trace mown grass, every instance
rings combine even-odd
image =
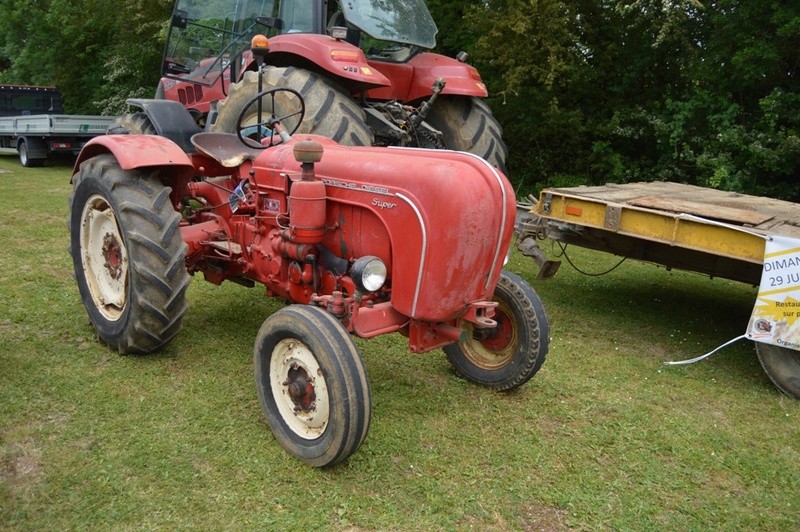
[[[800,404],[777,393],[759,368],[751,343],[740,342],[699,365],[666,369],[664,361],[694,357],[743,332],[756,291],[751,287],[628,261],[606,277],[585,277],[565,265],[552,281],[536,282],[533,262],[515,253],[508,267],[533,282],[551,317],[552,340],[549,358],[536,378],[513,394],[494,393],[455,378],[441,351],[413,356],[398,335],[358,342],[370,374],[373,393],[373,423],[366,443],[348,462],[326,471],[308,468],[279,449],[261,416],[252,376],[252,344],[261,321],[281,305],[264,297],[262,290],[192,281],[190,307],[180,336],[163,352],[145,357],[121,357],[96,342],[78,298],[67,249],[68,165],[25,170],[11,157],[0,158],[0,491],[0,527],[9,530],[181,528],[220,529],[322,528],[375,530],[490,529],[799,529],[800,521]],[[571,248],[572,258],[587,270],[601,271],[616,261],[612,256]]]

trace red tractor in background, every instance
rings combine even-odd
[[[198,273],[215,285],[227,280],[246,286],[263,285],[267,294],[294,303],[266,318],[257,336],[254,349],[255,379],[260,402],[276,439],[286,450],[311,465],[321,467],[341,462],[357,450],[366,437],[371,415],[371,394],[366,370],[351,335],[368,338],[398,331],[407,337],[411,351],[421,353],[442,347],[457,375],[496,390],[511,390],[528,381],[540,369],[548,350],[549,326],[540,298],[522,278],[503,270],[514,230],[516,203],[513,190],[503,173],[482,158],[468,153],[414,148],[345,146],[323,136],[296,133],[306,121],[306,102],[298,89],[272,88],[258,92],[241,107],[232,132],[202,131],[193,115],[178,102],[162,99],[135,101],[158,134],[110,134],[91,139],[76,160],[70,204],[71,251],[78,288],[89,319],[101,341],[121,353],[148,353],[162,348],[176,336],[187,308],[186,291],[191,275]],[[251,51],[258,63],[271,56],[264,36],[258,36]]]
[[[181,102],[207,131],[232,132],[243,105],[257,93],[256,61],[247,48],[254,34],[266,32],[270,39],[270,50],[265,59],[265,87],[288,87],[300,92],[310,110],[297,132],[323,135],[345,145],[404,146],[449,149],[477,154],[505,172],[506,146],[501,137],[502,129],[482,99],[488,95],[477,69],[465,63],[466,53],[454,59],[425,51],[434,48],[437,28],[423,0],[256,0],[193,1],[178,0],[174,6],[156,98]],[[152,132],[146,114],[139,113],[124,118],[122,127],[132,133]],[[250,125],[256,119],[252,113],[244,121]]]

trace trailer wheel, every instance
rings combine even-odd
[[[70,199],[70,250],[79,291],[90,320],[102,342],[123,354],[152,352],[167,344],[177,333],[186,308],[185,293],[190,279],[184,265],[186,248],[179,231],[180,216],[172,207],[169,188],[163,186],[155,175],[140,171],[123,171],[112,155],[101,155],[83,162],[73,181],[73,192]]]
[[[776,387],[783,393],[796,399],[800,399],[800,351],[766,343],[756,342],[756,353],[764,371]]]
[[[442,132],[445,148],[454,150],[469,152],[479,156],[506,173],[507,146],[502,139],[502,127],[494,117],[490,109],[484,101],[475,97],[469,97],[444,95],[439,97],[432,107],[426,119],[429,124]]]
[[[494,301],[498,302],[494,318],[498,324],[494,329],[476,329],[467,322],[462,323],[462,328],[468,335],[468,340],[445,346],[444,351],[457,374],[473,382],[496,390],[505,391],[519,387],[530,379],[540,368],[544,362],[549,347],[549,324],[541,300],[531,286],[517,275],[503,271],[499,279],[494,294]]]
[[[314,467],[323,467],[343,461],[358,449],[366,437],[371,419],[371,394],[366,369],[351,337],[337,320],[320,308],[302,305],[292,305],[277,312],[264,321],[256,339],[254,351],[254,368],[257,391],[265,416],[276,439],[286,451]]]
[[[294,67],[271,67],[264,70],[263,90],[277,87],[290,88],[301,94],[308,111],[297,132],[316,134],[333,139],[342,144],[357,146],[370,146],[372,142],[372,133],[366,122],[365,113],[354,99],[341,88],[328,80],[312,72]],[[216,120],[209,130],[213,132],[236,132],[238,118],[245,106],[258,92],[258,73],[249,70],[238,83],[232,85],[225,101],[220,103]],[[257,123],[257,110],[254,106],[251,114],[242,120],[242,125],[252,125]],[[285,129],[290,130],[296,125],[290,121],[283,125]]]
[[[27,143],[25,140],[19,142],[18,151],[20,162],[22,166],[30,168],[35,167],[40,167],[44,165],[46,159],[40,158],[30,158]]]

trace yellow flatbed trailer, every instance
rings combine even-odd
[[[654,182],[544,189],[535,204],[521,208],[525,211],[518,225],[520,251],[537,259],[542,269],[539,276],[545,278],[554,274],[557,267],[543,256],[536,243],[538,239],[545,238],[666,266],[758,285],[761,280],[764,255],[765,237],[772,235],[800,238],[800,204],[779,200],[668,182]],[[756,342],[756,350],[763,368],[775,385],[786,394],[800,399],[800,352],[783,347]]]

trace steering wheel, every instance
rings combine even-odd
[[[302,123],[305,113],[305,103],[301,94],[294,89],[283,87],[276,87],[258,93],[245,104],[240,113],[236,125],[236,133],[241,142],[250,148],[263,149],[288,141],[292,134],[296,132]],[[293,127],[288,132],[282,127],[281,122],[294,117],[298,117]],[[256,123],[245,125],[243,123],[246,117],[251,116],[256,113]],[[269,130],[269,141],[266,145],[262,141],[267,138],[265,130]],[[281,116],[275,115],[280,107]],[[260,102],[261,110],[257,107]],[[250,109],[255,105],[257,109]],[[283,113],[286,108],[290,110]],[[261,102],[266,97],[267,101]]]

